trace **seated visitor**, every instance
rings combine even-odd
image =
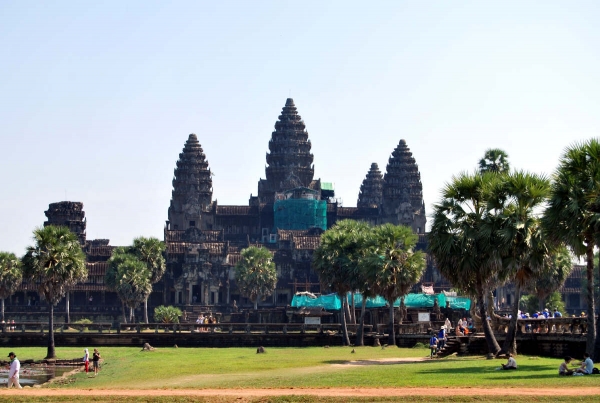
[[[572,360],[573,359],[569,356],[565,356],[564,360],[559,367],[559,375],[564,376],[573,374],[573,370],[568,369],[568,365]]]
[[[575,370],[576,373],[580,373],[586,375],[591,375],[594,368],[594,365],[588,353],[584,353],[584,359],[581,364],[579,368]]]
[[[502,369],[505,370],[516,370],[517,368],[517,364],[512,354],[508,354],[508,360],[506,364],[502,364]]]
[[[555,308],[554,311],[554,318],[561,318],[562,316],[561,312],[557,309],[559,308]]]

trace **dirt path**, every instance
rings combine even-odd
[[[447,396],[451,394],[470,396],[567,396],[600,395],[600,385],[599,387],[569,388],[437,388],[330,388],[322,389],[300,388],[278,389],[145,389],[125,390],[101,389],[101,395],[106,396],[189,396],[196,397],[223,396],[244,398],[253,397],[262,397],[292,395],[329,396],[381,397],[390,396]],[[58,389],[32,388],[28,387],[18,391],[14,390],[0,389],[0,396],[14,395],[35,396],[78,396],[87,394],[91,391],[100,391],[100,389]]]

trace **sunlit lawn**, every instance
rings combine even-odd
[[[307,387],[318,388],[341,387],[434,387],[438,388],[483,386],[502,387],[534,387],[541,384],[545,388],[591,386],[599,386],[600,377],[558,377],[557,370],[561,360],[557,359],[522,356],[516,357],[520,368],[516,371],[500,371],[496,370],[504,360],[487,360],[482,357],[449,358],[406,363],[396,361],[361,365],[347,365],[349,361],[374,360],[414,357],[421,358],[428,355],[428,349],[375,348],[371,347],[355,348],[355,353],[351,353],[352,348],[343,347],[279,348],[266,348],[266,354],[256,354],[256,348],[159,348],[151,352],[143,352],[138,348],[108,347],[100,349],[104,362],[100,374],[95,378],[81,372],[72,377],[71,382],[53,384],[48,387],[118,389],[178,388],[276,388]],[[24,348],[15,350],[21,359],[42,359],[47,351],[42,348]],[[83,348],[57,348],[58,358],[75,358],[83,355]]]

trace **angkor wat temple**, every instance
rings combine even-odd
[[[388,222],[410,226],[419,236],[419,248],[425,248],[424,232],[426,220],[420,175],[417,164],[405,141],[401,139],[389,159],[384,176],[376,163],[372,163],[358,192],[357,207],[343,207],[336,201],[333,184],[314,178],[313,154],[306,127],[291,98],[286,101],[270,138],[265,178],[258,181],[257,196],[252,195],[247,205],[220,205],[213,198],[212,176],[208,161],[195,133],[189,135],[175,166],[171,199],[164,231],[164,240],[167,246],[167,271],[162,281],[156,284],[149,305],[165,304],[213,306],[230,306],[236,299],[239,306],[247,303],[236,288],[233,268],[240,258],[240,251],[251,245],[262,245],[273,253],[279,279],[276,291],[261,306],[287,306],[296,291],[320,292],[319,279],[311,268],[312,253],[319,244],[321,233],[340,219],[363,220],[375,225]],[[78,235],[87,257],[89,276],[86,283],[77,285],[70,293],[70,303],[74,306],[85,304],[120,305],[116,295],[105,290],[103,279],[113,247],[108,240],[87,240],[85,213],[81,202],[60,202],[51,204],[45,213],[48,219],[45,224],[66,225]],[[14,298],[23,302],[38,298],[31,285],[24,284]]]

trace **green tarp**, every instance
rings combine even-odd
[[[437,299],[438,303],[441,308],[445,307],[448,301],[451,308],[469,310],[471,305],[470,299],[463,297],[448,297],[441,293],[436,295],[418,294],[409,294],[405,296],[405,304],[407,308],[430,308],[434,306],[435,299]],[[337,310],[341,309],[341,302],[337,294],[321,295],[315,299],[305,295],[294,295],[291,306],[296,308],[303,307],[321,307],[327,310]],[[376,308],[386,306],[386,301],[380,296],[372,298],[367,298],[366,308]],[[360,307],[362,304],[362,295],[357,293],[354,296],[355,305]],[[400,298],[394,302],[394,306],[400,306]],[[350,300],[350,293],[347,298]]]

